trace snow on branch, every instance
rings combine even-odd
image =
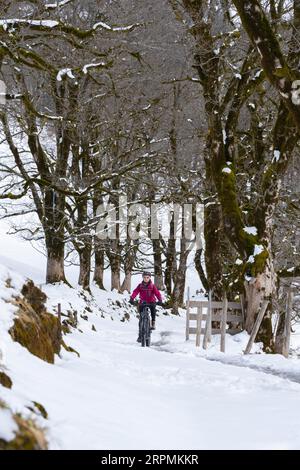
[[[69,78],[73,79],[75,78],[72,72],[72,69],[68,68],[60,69],[57,75],[57,81],[62,81],[62,80],[64,76],[68,76]]]
[[[83,73],[86,74],[87,74],[89,69],[92,68],[106,67],[107,65],[108,64],[104,62],[101,62],[97,63],[93,63],[84,65],[84,67],[82,69]]]
[[[91,68],[98,68],[107,67],[110,65],[107,63],[102,61],[98,63],[93,63],[87,64],[82,67],[82,69],[76,69],[76,72],[82,72],[86,75]],[[67,77],[71,79],[75,79],[74,71],[70,68],[64,68],[60,70],[59,70],[56,77],[57,81],[61,82],[65,77]]]
[[[277,272],[278,276],[282,278],[289,278],[300,277],[300,266],[294,266],[290,268],[285,268],[281,269]]]
[[[39,27],[39,26],[48,28],[52,28],[59,25],[59,21],[45,20],[36,20],[16,19],[1,19],[0,22],[0,27],[1,25],[4,31],[8,30],[11,26],[13,27],[18,24],[23,24],[27,26],[35,26]]]
[[[22,26],[26,26],[32,29],[40,31],[50,31],[54,29],[61,31],[67,34],[72,34],[77,37],[83,39],[94,35],[97,30],[102,29],[113,32],[127,32],[131,31],[142,24],[138,23],[125,26],[111,26],[103,22],[98,22],[93,25],[92,29],[85,30],[74,27],[74,26],[57,21],[51,20],[37,20],[15,19],[0,19],[0,30],[3,29],[3,31],[12,32],[20,25]]]
[[[45,5],[45,9],[48,10],[54,10],[54,9],[62,7],[67,5],[72,2],[74,1],[72,0],[62,0],[60,1],[58,0],[54,3],[50,3]]]
[[[111,31],[130,31],[134,29],[136,27],[140,25],[141,24],[134,24],[126,26],[120,27],[122,26],[117,27],[113,27],[103,22],[98,22],[93,26],[93,30],[95,30],[99,28],[102,28]]]

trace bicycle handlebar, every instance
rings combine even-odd
[[[163,303],[159,301],[155,302],[146,302],[144,301],[140,303],[139,301],[134,301],[135,306],[136,305],[149,306],[162,304]]]

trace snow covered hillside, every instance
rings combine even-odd
[[[282,357],[259,354],[243,357],[242,352],[248,338],[245,333],[227,339],[228,351],[225,355],[218,352],[218,340],[216,336],[207,352],[195,348],[193,341],[184,342],[185,319],[183,310],[180,317],[169,316],[161,307],[151,349],[143,348],[136,342],[137,322],[134,308],[128,305],[128,296],[93,289],[91,297],[65,286],[42,286],[48,297],[48,311],[55,311],[58,302],[62,302],[62,312],[77,310],[78,326],[64,337],[65,342],[81,355],[63,350],[54,365],[44,362],[12,339],[8,331],[13,322],[15,307],[8,302],[12,295],[17,295],[25,281],[25,272],[29,273],[38,284],[40,280],[38,269],[29,261],[39,257],[34,251],[22,251],[22,243],[15,239],[3,238],[7,245],[6,256],[1,258],[0,280],[0,342],[2,353],[1,367],[14,382],[11,390],[0,385],[0,398],[14,413],[19,412],[25,417],[33,417],[43,429],[50,449],[213,449],[217,448],[266,449],[283,449],[300,448],[299,418],[300,366],[297,357],[287,360]],[[0,439],[12,438],[16,426],[7,410],[0,410]],[[32,412],[32,401],[41,404],[47,412],[47,419]],[[255,353],[260,353],[260,347],[256,345]]]

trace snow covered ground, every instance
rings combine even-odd
[[[38,418],[40,423],[46,430],[51,449],[300,449],[300,363],[297,354],[287,360],[282,357],[262,354],[258,344],[253,349],[254,353],[248,356],[241,354],[249,337],[244,333],[227,339],[227,353],[219,353],[219,337],[214,337],[208,351],[195,347],[193,339],[186,343],[184,310],[179,318],[163,314],[164,310],[160,308],[156,331],[152,333],[152,348],[141,348],[137,341],[137,321],[134,308],[127,305],[128,296],[92,289],[93,296],[86,300],[80,290],[62,286],[42,286],[48,296],[48,309],[53,312],[59,300],[62,304],[62,311],[72,308],[78,311],[79,327],[65,337],[65,342],[80,353],[80,357],[64,350],[53,365],[44,362],[13,341],[7,331],[13,320],[14,308],[4,300],[18,291],[27,276],[33,278],[37,284],[42,284],[44,265],[40,255],[17,239],[5,235],[6,227],[1,223],[0,292],[0,348],[3,352],[2,364],[13,381],[13,388],[9,390],[0,385],[0,398],[10,405],[13,410],[29,415],[30,411],[26,407],[33,400],[43,404],[49,415],[49,419]],[[8,414],[2,410],[0,417],[0,436],[10,436],[13,430]],[[299,343],[299,335],[293,335],[292,341],[295,349]],[[8,276],[12,279],[12,288],[4,286]],[[130,311],[130,321],[124,320],[124,310]],[[88,321],[79,315],[88,316]]]

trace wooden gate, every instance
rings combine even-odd
[[[224,296],[223,301],[211,301],[211,293],[210,291],[208,300],[190,300],[189,289],[188,290],[187,306],[186,315],[186,340],[189,340],[190,335],[196,335],[196,347],[200,346],[201,335],[203,335],[203,348],[206,349],[208,344],[211,340],[211,335],[217,334],[221,334],[221,351],[225,353],[225,341],[226,333],[233,334],[241,333],[244,327],[244,315],[242,302],[231,302]],[[219,328],[212,328],[212,322],[219,322]],[[205,326],[201,325],[205,320]]]

